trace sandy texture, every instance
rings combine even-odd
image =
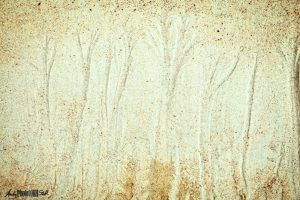
[[[49,191],[47,195],[40,195],[39,199],[142,199],[158,200],[169,199],[191,200],[208,199],[300,199],[299,134],[299,57],[300,53],[299,0],[261,0],[161,1],[83,1],[24,1],[0,0],[0,91],[0,199],[8,199],[8,191],[40,189]]]

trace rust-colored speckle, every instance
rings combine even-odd
[[[157,160],[154,160],[151,165],[151,170],[149,178],[150,184],[149,191],[150,195],[149,196],[151,200],[161,199],[162,200],[168,200],[170,191],[171,189],[171,183],[173,179],[174,170],[174,166],[173,165],[169,163],[165,163]]]
[[[117,194],[117,199],[121,199],[125,200],[128,199],[132,199],[134,195],[134,188],[136,172],[136,164],[134,160],[130,159],[127,164],[125,168],[125,172],[126,172],[121,179],[122,189],[122,191],[119,191]]]
[[[284,181],[279,178],[275,177],[270,177],[255,191],[254,195],[254,199],[274,199],[279,196],[277,194],[281,192],[281,198],[284,199],[291,199],[286,185]]]

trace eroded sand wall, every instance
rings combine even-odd
[[[184,1],[145,1],[141,2],[133,1],[52,1],[3,1],[1,5],[1,80],[1,120],[0,124],[1,142],[0,177],[1,199],[12,189],[34,189],[49,190],[49,194],[41,198],[58,199],[299,199],[299,51],[299,2],[295,1]]]

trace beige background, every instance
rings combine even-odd
[[[1,0],[0,5],[1,12],[0,101],[1,114],[0,131],[0,180],[1,200],[9,189],[48,189],[50,194],[44,198],[56,199],[300,199],[299,142],[299,16],[299,0],[265,1],[161,1],[19,1]]]

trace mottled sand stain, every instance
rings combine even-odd
[[[181,176],[180,179],[179,190],[178,195],[178,199],[180,200],[184,200],[188,197],[191,200],[196,200],[201,199],[200,186],[197,181],[190,181],[188,177]]]
[[[158,160],[154,160],[151,164],[149,178],[149,183],[150,181],[149,188],[149,199],[152,200],[160,199],[163,200],[167,200],[169,199],[169,195],[171,188],[171,183],[173,179],[174,170],[174,166],[170,163],[168,163],[162,162]]]
[[[179,168],[180,166],[180,172],[179,181],[176,186],[176,199],[182,200],[187,199],[194,200],[201,199],[200,192],[200,188],[201,186],[198,179],[199,177],[199,170],[196,164],[197,163],[190,162],[186,161],[188,162],[181,162]],[[159,193],[164,194],[160,196],[156,193],[149,196],[150,199],[155,199],[163,197],[170,199],[170,197],[165,197],[170,195],[172,185],[170,184],[174,184],[174,180],[175,174],[173,174],[175,169],[174,163],[170,162],[169,164],[156,163],[157,167],[156,166],[155,168],[153,163],[158,161],[154,161],[151,166],[152,166],[151,171],[153,175],[153,170],[161,171],[159,173],[164,173],[168,176],[164,179],[163,178],[164,183],[155,187],[164,187],[164,190]],[[157,190],[158,188],[157,189],[153,188],[153,190]],[[154,175],[157,176],[159,175]]]
[[[287,199],[291,199],[291,197],[287,188],[287,186],[284,180],[281,179],[276,177],[270,177],[256,190],[254,194],[253,199],[261,200],[266,199],[275,199],[279,197],[280,198],[283,200]]]
[[[132,160],[128,160],[128,162],[125,167],[125,173],[121,179],[121,181],[120,179],[122,189],[121,191],[117,191],[117,199],[123,200],[128,199],[132,199],[134,196],[134,188],[136,180],[136,161]]]

